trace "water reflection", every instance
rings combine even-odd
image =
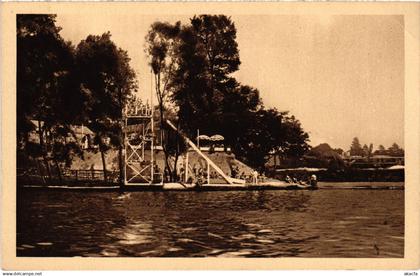
[[[168,257],[203,257],[207,256],[228,257],[403,257],[404,239],[404,190],[319,190],[315,191],[253,191],[219,192],[140,192],[115,193],[111,192],[24,191],[18,195],[17,256],[113,256]]]

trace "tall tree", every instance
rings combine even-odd
[[[299,121],[293,116],[288,116],[287,112],[279,112],[274,109],[259,109],[256,114],[243,118],[241,116],[239,122],[243,129],[236,132],[236,143],[232,144],[233,150],[237,156],[248,164],[260,170],[264,170],[264,165],[272,153],[288,158],[299,158],[309,150],[309,145],[306,143],[310,140],[308,134],[303,130]]]
[[[172,99],[178,108],[178,115],[181,126],[184,131],[190,135],[194,135],[195,132],[200,126],[205,125],[205,120],[211,121],[210,116],[206,118],[205,114],[209,111],[207,98],[204,95],[208,94],[208,81],[206,75],[206,58],[199,45],[197,36],[191,26],[183,26],[179,36],[179,44],[176,53],[177,66],[175,74],[170,83],[171,89],[173,92]]]
[[[289,115],[286,111],[281,113],[282,119],[282,123],[281,132],[277,135],[279,135],[279,141],[278,143],[282,152],[288,157],[292,157],[297,158],[302,156],[311,148],[308,144],[309,140],[309,136],[307,132],[305,132],[299,120],[297,120],[294,115]]]
[[[231,18],[224,15],[201,15],[192,17],[191,22],[192,28],[197,37],[198,48],[202,50],[202,54],[206,57],[205,62],[207,79],[209,88],[206,91],[206,97],[210,113],[216,111],[216,107],[220,104],[223,97],[230,85],[236,85],[231,80],[230,74],[238,70],[240,63],[238,47],[236,40],[236,28]]]
[[[246,129],[249,125],[249,123],[254,121],[253,118],[257,116],[257,112],[263,108],[259,95],[259,91],[256,89],[249,86],[244,86],[239,84],[233,89],[228,90],[224,97],[222,107],[222,111],[218,119],[215,123],[218,129],[213,130],[211,134],[217,133],[222,134],[225,138],[225,144],[232,147],[238,143],[240,136],[243,136]]]
[[[177,36],[160,36],[157,43],[149,43],[149,45],[158,45],[159,51],[152,47],[147,51],[159,57],[157,64],[162,64],[164,68],[173,68],[170,74],[166,74],[169,78],[167,89],[176,107],[177,113],[177,121],[181,129],[190,137],[194,135],[199,128],[201,133],[210,135],[219,134],[225,136],[225,145],[231,146],[234,152],[239,158],[256,167],[262,168],[270,151],[281,151],[285,154],[291,154],[300,155],[310,147],[307,145],[308,137],[301,127],[300,123],[292,116],[269,109],[264,108],[257,89],[238,83],[232,75],[239,67],[240,63],[238,46],[236,40],[236,28],[231,18],[223,15],[199,15],[192,18],[189,24],[180,26]],[[149,33],[149,41],[156,41],[156,35]],[[160,73],[160,66],[157,70],[153,69],[155,73]],[[173,67],[166,65],[175,62]],[[155,23],[152,30],[159,26]],[[166,31],[166,22],[164,26]]]
[[[89,125],[96,134],[95,142],[99,145],[103,166],[105,180],[107,180],[107,173],[105,157],[106,152],[112,145],[118,149],[119,155],[120,182],[124,180],[123,171],[123,158],[122,154],[123,144],[122,120],[123,116],[123,108],[137,88],[136,77],[134,70],[129,66],[130,59],[127,52],[117,47],[111,39],[111,34],[108,32],[98,36],[90,35],[79,43],[76,50],[76,59],[79,76],[85,94],[89,94],[91,98],[89,109],[89,117],[90,121]]]
[[[363,153],[362,155],[363,157],[367,157],[369,154],[369,149],[367,145],[365,143],[362,148]]]
[[[350,155],[353,156],[361,156],[365,153],[363,153],[363,149],[360,143],[358,138],[356,137],[354,137],[350,148]]]
[[[174,74],[176,65],[176,60],[175,53],[179,35],[181,28],[180,21],[173,25],[166,22],[155,22],[152,25],[146,37],[146,52],[149,58],[155,82],[155,93],[158,100],[160,127],[160,137],[162,142],[162,146],[165,157],[165,167],[172,178],[173,175],[172,170],[169,164],[169,159],[172,153],[174,152],[170,146],[171,132],[167,127],[165,121],[165,115],[168,111],[168,101],[171,91],[169,86]],[[178,140],[178,135],[174,137]],[[174,168],[176,168],[176,160],[175,164]]]
[[[371,157],[372,157],[373,151],[373,145],[371,142],[368,149],[368,154],[367,155],[369,161]]]
[[[68,125],[76,119],[78,112],[68,112],[67,108],[69,103],[66,99],[79,98],[74,96],[74,77],[73,73],[74,65],[74,50],[71,44],[65,41],[59,34],[60,28],[55,25],[55,15],[21,14],[17,16],[17,129],[18,147],[29,150],[29,155],[42,156],[49,173],[49,156],[56,157],[66,152],[56,152],[61,148],[53,146],[58,136],[66,136],[71,135]],[[37,129],[39,137],[39,144],[28,145],[28,138],[29,132],[35,129],[30,120],[37,120]]]
[[[398,144],[394,143],[390,146],[392,147],[389,147],[387,151],[389,155],[397,157],[401,157],[404,156],[404,150],[401,148],[400,148]]]
[[[377,150],[374,151],[374,154],[382,155],[386,155],[387,153],[387,151],[383,145],[379,145]]]
[[[200,15],[193,17],[190,21],[191,24],[183,27],[180,33],[180,41],[177,53],[178,64],[176,74],[172,86],[174,93],[174,99],[179,107],[179,115],[181,122],[185,122],[190,121],[189,117],[194,117],[196,123],[192,125],[185,123],[183,126],[192,134],[199,127],[207,132],[217,132],[216,125],[221,120],[220,116],[224,113],[223,104],[225,96],[233,90],[238,88],[237,82],[232,78],[231,74],[238,70],[240,62],[239,55],[238,46],[236,42],[236,29],[234,24],[230,18],[223,15]],[[201,124],[203,121],[208,123]]]

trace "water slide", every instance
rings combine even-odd
[[[230,184],[245,184],[245,181],[241,179],[238,179],[227,176],[221,169],[194,144],[191,140],[182,133],[168,120],[166,120],[167,124],[174,130],[180,134],[187,142],[189,146],[201,156],[218,174],[222,176],[222,178]]]

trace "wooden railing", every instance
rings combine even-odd
[[[60,169],[60,174],[57,169],[50,171],[49,175],[46,170],[41,170],[34,168],[17,168],[17,176],[30,179],[40,179],[44,182],[49,182],[49,180],[59,181],[60,179],[65,182],[68,181],[75,182],[81,181],[92,182],[90,181],[99,182],[104,181],[104,174],[103,170],[78,170]],[[119,171],[107,171],[107,183],[117,183],[119,176]]]
[[[104,171],[102,170],[66,170],[62,173],[64,177],[68,177],[77,181],[81,181],[85,180],[89,181],[94,180],[104,180]],[[119,172],[117,171],[107,171],[107,177],[109,182],[115,182],[117,181],[119,176]]]
[[[125,110],[125,115],[130,117],[134,117],[138,116],[143,117],[147,117],[152,116],[152,109],[147,103],[146,105],[142,104],[131,104],[127,106]]]

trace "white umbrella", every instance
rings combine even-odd
[[[199,135],[197,138],[197,139],[202,140],[211,140],[211,138],[209,136],[205,135]]]
[[[210,140],[215,141],[223,141],[224,139],[225,138],[221,135],[217,134],[212,136],[211,135]]]

